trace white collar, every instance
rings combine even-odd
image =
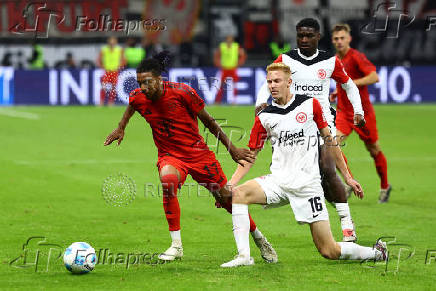
[[[295,96],[294,93],[290,101],[287,101],[289,102],[283,105],[280,105],[275,102],[273,98],[272,102],[272,105],[277,107],[280,108],[284,108],[282,109],[286,108],[293,103],[295,99]]]
[[[308,57],[306,56],[301,53],[299,47],[297,50],[299,56],[304,59],[307,60],[311,60],[317,57],[319,53],[319,52],[318,48],[315,53],[312,56]]]

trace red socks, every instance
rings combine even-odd
[[[178,180],[177,175],[173,174],[169,174],[162,177],[161,181],[163,189],[163,205],[166,217],[169,227],[169,231],[176,231],[180,230],[180,209],[178,199],[177,200]],[[253,232],[256,228],[256,224],[249,214],[250,224],[250,232]],[[230,213],[232,213],[232,203],[228,203],[222,206]]]
[[[249,213],[250,227],[250,232],[253,232],[257,227],[255,223],[250,214]],[[222,207],[225,208],[231,215],[232,211],[232,203],[227,203]]]
[[[180,230],[180,209],[178,199],[177,200],[178,180],[177,175],[173,174],[169,174],[162,177],[161,181],[163,189],[163,205],[166,217],[169,227],[169,231],[175,231]]]
[[[375,156],[373,156],[377,172],[381,180],[380,188],[384,189],[388,188],[387,168],[387,162],[386,158],[382,152],[381,151]]]

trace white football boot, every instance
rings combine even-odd
[[[388,261],[389,257],[388,258],[389,254],[387,244],[380,239],[378,239],[375,244],[373,248],[379,252],[376,253],[376,257],[375,260],[378,261]]]
[[[356,234],[354,222],[351,219],[351,224],[349,223],[344,223],[342,222],[342,218],[340,218],[341,222],[341,226],[344,224],[349,226],[348,228],[344,228],[342,231],[343,235],[343,242],[352,242],[356,243],[357,241],[357,234]]]
[[[173,261],[177,259],[181,259],[183,256],[183,249],[181,241],[174,240],[176,241],[173,241],[170,247],[165,252],[160,254],[158,257],[158,259],[165,261]]]
[[[224,268],[229,268],[241,266],[247,266],[254,265],[254,260],[252,257],[248,257],[241,255],[237,255],[234,259],[226,263],[224,263],[220,266]]]

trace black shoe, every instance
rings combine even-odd
[[[386,203],[388,202],[390,197],[390,193],[392,189],[392,186],[389,184],[387,189],[382,189],[380,190],[379,203]]]

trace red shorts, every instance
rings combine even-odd
[[[364,127],[360,128],[354,125],[353,116],[347,115],[341,111],[338,111],[336,117],[336,128],[340,131],[347,136],[354,130],[359,136],[361,140],[368,144],[374,144],[378,139],[378,132],[376,124],[376,117],[374,113],[367,114],[365,117],[366,123]]]
[[[118,71],[105,71],[105,74],[102,76],[101,81],[102,83],[106,83],[117,84],[118,75]]]
[[[201,160],[194,162],[184,162],[179,159],[172,156],[162,156],[158,158],[157,166],[160,171],[166,165],[172,165],[179,171],[180,175],[180,181],[179,188],[184,183],[188,174],[198,183],[206,188],[211,192],[215,192],[221,189],[227,182],[227,178],[223,172],[220,164],[216,158],[213,152],[209,151]]]

